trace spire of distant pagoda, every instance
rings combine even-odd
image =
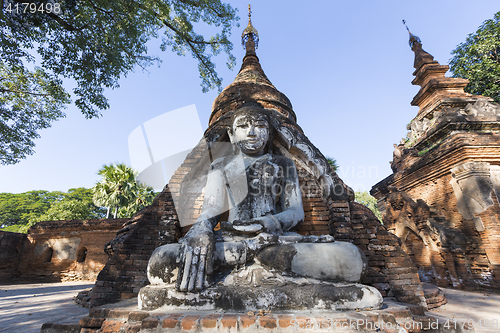
[[[413,74],[415,77],[411,84],[415,85],[419,85],[421,88],[417,94],[412,100],[411,105],[420,107],[418,117],[423,117],[432,110],[445,99],[470,97],[471,95],[467,93],[463,90],[468,83],[468,79],[445,77],[445,73],[449,70],[449,65],[441,65],[434,59],[432,55],[422,49],[422,43],[419,37],[411,33],[404,19],[403,23],[408,31],[409,35],[409,44],[415,55],[414,66],[415,70]]]

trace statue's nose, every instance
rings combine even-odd
[[[254,126],[250,126],[249,129],[248,136],[255,136],[255,128]]]

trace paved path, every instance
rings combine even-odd
[[[68,323],[77,323],[80,319],[88,314],[88,310],[75,304],[73,298],[80,291],[92,287],[91,283],[75,282],[71,283],[45,283],[10,285],[0,285],[0,333],[39,333],[43,323],[51,322]],[[465,320],[474,324],[477,333],[500,333],[500,294],[467,292],[441,288],[445,291],[448,299],[448,304],[428,312],[432,315],[436,316],[443,322],[449,321],[449,325],[461,325]]]
[[[449,303],[428,312],[432,315],[436,317],[441,321],[449,324],[450,330],[455,325],[460,326],[465,322],[473,324],[476,333],[500,333],[500,294],[485,292],[468,292],[445,288],[441,288],[445,293]]]
[[[0,285],[0,332],[5,333],[39,333],[42,324],[47,322],[76,323],[83,317],[88,315],[88,309],[80,307],[73,301],[73,297],[77,295],[79,291],[92,287],[94,283],[84,282],[68,282],[66,283],[43,283],[8,285]]]

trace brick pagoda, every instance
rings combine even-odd
[[[136,297],[140,289],[148,283],[146,272],[148,260],[153,250],[160,245],[175,242],[186,232],[199,215],[203,201],[203,190],[210,161],[215,160],[222,153],[220,144],[228,141],[226,128],[230,123],[231,113],[247,102],[259,103],[262,107],[272,112],[276,131],[273,140],[274,154],[284,155],[294,161],[298,171],[305,216],[304,222],[297,232],[316,235],[330,234],[337,240],[351,242],[360,247],[367,257],[369,266],[367,276],[360,282],[376,287],[385,296],[394,296],[397,300],[426,307],[423,290],[419,280],[416,267],[400,245],[400,240],[383,226],[368,208],[354,202],[353,192],[331,168],[323,154],[308,139],[298,124],[296,115],[288,98],[275,87],[264,73],[256,53],[258,35],[250,22],[243,35],[246,40],[246,54],[236,78],[214,101],[209,123],[203,139],[189,154],[151,206],[145,208],[124,225],[114,240],[108,244],[106,250],[110,258],[99,275],[92,293],[91,307]]]
[[[423,50],[420,39],[410,33],[410,45],[415,55],[413,84],[421,87],[411,104],[419,107],[418,113],[408,126],[408,137],[396,145],[391,166],[394,173],[372,187],[371,194],[376,197],[383,214],[384,225],[402,240],[404,248],[418,267],[421,280],[447,286],[475,288],[480,287],[500,288],[500,253],[498,249],[500,241],[500,107],[489,98],[463,92],[467,79],[445,77],[448,66],[440,65],[430,54]]]

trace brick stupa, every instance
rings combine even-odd
[[[384,225],[401,238],[405,249],[419,269],[421,280],[445,287],[470,288],[500,288],[500,254],[498,250],[500,237],[500,107],[489,98],[464,92],[468,79],[445,77],[448,66],[440,65],[430,54],[423,50],[420,39],[410,33],[410,45],[415,55],[413,84],[421,87],[411,104],[419,107],[418,113],[408,126],[408,134],[395,149],[391,166],[394,173],[372,187],[371,194],[376,197],[383,214]]]
[[[92,294],[91,307],[135,297],[141,288],[147,284],[146,269],[150,255],[157,246],[177,241],[197,219],[203,203],[203,190],[209,165],[220,153],[218,143],[228,142],[226,129],[230,123],[231,113],[246,103],[257,103],[273,114],[272,120],[275,129],[273,154],[283,155],[293,160],[298,171],[305,216],[304,222],[298,229],[298,233],[317,235],[330,234],[337,240],[352,242],[361,248],[368,260],[368,273],[361,283],[376,287],[383,296],[393,296],[400,301],[426,307],[423,291],[416,269],[408,255],[401,248],[399,239],[388,231],[367,207],[354,202],[353,192],[332,169],[324,156],[308,139],[298,124],[296,115],[288,98],[274,87],[263,71],[256,53],[258,34],[250,22],[243,35],[246,52],[240,71],[235,79],[214,101],[208,128],[204,137],[186,158],[162,192],[157,196],[152,205],[144,209],[126,223],[106,248],[109,259],[104,269],[100,272]]]

